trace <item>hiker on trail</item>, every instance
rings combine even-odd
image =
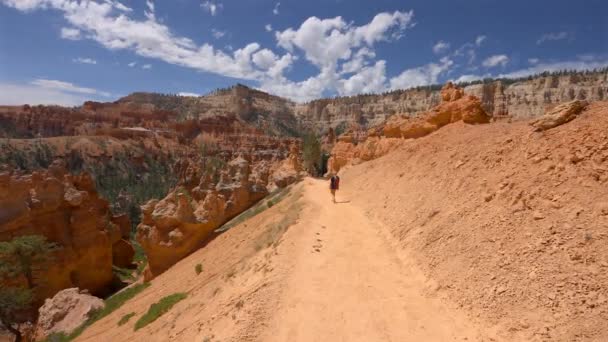
[[[339,187],[340,179],[338,175],[333,175],[330,179],[330,189],[332,196],[333,203],[337,203],[336,202],[335,196],[336,190],[339,190]]]

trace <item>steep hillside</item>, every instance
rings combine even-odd
[[[399,247],[413,254],[417,263],[434,283],[431,293],[455,301],[473,316],[487,320],[496,330],[513,334],[510,340],[535,341],[603,341],[608,339],[608,276],[608,189],[608,102],[592,104],[573,121],[543,132],[534,132],[527,122],[490,124],[471,126],[460,122],[448,125],[423,138],[404,140],[400,148],[380,158],[341,171],[345,195],[370,216],[386,224]]]
[[[301,201],[302,189],[301,184],[292,187],[284,193],[270,199],[273,204],[269,205],[265,202],[252,210],[249,216],[266,208],[266,210],[209,241],[206,246],[187,257],[153,280],[150,287],[116,311],[86,330],[76,341],[123,341],[127,340],[142,341],[253,341],[263,326],[272,316],[282,290],[280,285],[284,282],[285,274],[277,260],[285,261],[284,252],[290,248],[285,245],[283,236],[298,219],[304,207]],[[187,293],[187,298],[152,323],[138,330],[134,329],[136,323],[151,305],[163,297],[177,293]],[[130,312],[135,314],[125,325],[117,323]]]
[[[341,189],[334,205],[324,180],[306,179],[289,190],[255,206],[200,248],[157,276],[143,292],[85,330],[78,341],[119,340],[148,341],[324,341],[344,339],[351,341],[401,340],[430,341],[604,341],[608,336],[608,293],[606,288],[608,207],[606,203],[608,175],[608,102],[593,103],[571,121],[540,132],[527,122],[470,125],[460,121],[451,122],[420,138],[404,139],[401,145],[382,157],[342,169]],[[146,313],[175,295],[182,299],[164,313],[148,320]],[[446,88],[451,95],[460,94],[456,88]]]
[[[189,97],[148,93],[135,93],[116,101],[122,105],[128,105],[149,106],[157,110],[163,110],[178,113],[181,120],[194,119],[203,119],[226,115],[233,116],[258,128],[268,134],[294,136],[300,134],[301,128],[293,115],[294,102],[238,84],[230,88],[218,90],[206,96],[194,97]]]
[[[347,203],[331,204],[331,198],[324,180],[307,179],[295,187],[285,199],[258,215],[235,226],[152,281],[150,287],[111,315],[91,326],[78,340],[83,341],[113,340],[154,341],[332,341],[338,340],[359,341],[438,341],[458,340],[483,341],[497,336],[493,333],[482,329],[483,323],[470,319],[448,302],[425,296],[426,280],[408,256],[398,252],[377,224],[369,220],[355,207]],[[146,327],[137,330],[139,320],[149,307],[163,296],[187,292],[187,297]],[[133,317],[125,324],[120,324],[121,319],[129,314]],[[200,263],[202,270],[198,276],[196,269]]]

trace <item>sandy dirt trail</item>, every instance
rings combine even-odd
[[[398,254],[381,226],[367,218],[360,209],[354,206],[338,192],[338,204],[331,203],[327,181],[306,179],[304,199],[309,206],[301,222],[290,229],[292,267],[287,278],[282,299],[274,317],[261,337],[263,341],[470,341],[479,340],[478,330],[462,314],[445,306],[438,300],[423,295],[426,285],[424,277],[402,254]]]

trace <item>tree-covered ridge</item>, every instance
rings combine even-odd
[[[331,98],[318,99],[305,103],[311,104],[335,101],[339,101],[346,104],[353,103],[364,103],[375,102],[384,97],[389,97],[398,98],[407,93],[416,92],[424,92],[431,93],[441,90],[443,84],[430,84],[432,85],[418,86],[409,88],[392,90],[381,93],[366,93],[348,96],[335,96]],[[551,72],[547,71],[523,77],[515,78],[487,78],[466,82],[458,82],[457,85],[464,88],[464,87],[477,84],[485,84],[499,81],[506,85],[510,85],[518,82],[529,81],[542,77],[557,76],[569,76],[573,75],[580,76],[596,76],[608,73],[608,67],[590,70],[561,70]]]

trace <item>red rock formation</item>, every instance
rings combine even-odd
[[[172,191],[162,200],[152,200],[142,206],[142,221],[137,228],[136,238],[142,246],[148,258],[148,269],[144,276],[149,279],[163,272],[171,266],[200,247],[214,230],[264,197],[274,188],[283,187],[297,180],[301,167],[298,145],[293,144],[290,149],[291,153],[287,158],[280,158],[270,162],[255,154],[248,155],[249,160],[239,156],[231,160],[218,174],[214,171],[191,163],[184,168],[182,184]]]
[[[107,291],[112,278],[113,245],[117,243],[124,245],[119,228],[110,221],[108,202],[98,196],[93,182],[87,173],[75,176],[69,174],[61,167],[54,163],[48,170],[25,175],[12,174],[5,172],[0,174],[0,240],[6,241],[20,235],[41,235],[58,244],[60,248],[57,252],[51,266],[40,271],[35,278],[43,279],[36,291],[37,299],[49,298],[62,289],[73,287],[86,289],[95,294],[102,294]]]
[[[482,107],[479,99],[470,95],[465,95],[463,90],[449,82],[441,89],[441,97],[443,102],[430,110],[416,117],[410,117],[406,115],[396,115],[392,117],[383,125],[368,130],[366,137],[359,136],[355,139],[349,134],[341,137],[332,150],[331,156],[328,162],[328,173],[336,173],[343,167],[349,164],[356,164],[360,162],[377,158],[389,152],[400,144],[402,139],[409,139],[422,137],[435,131],[448,124],[460,121],[470,124],[489,123],[489,117]]]
[[[413,118],[406,116],[396,116],[391,118],[384,126],[384,136],[389,137],[406,138],[418,138],[428,134],[448,124],[460,121],[471,124],[481,123],[485,123],[489,122],[489,117],[482,107],[480,101],[476,97],[469,95],[465,96],[463,90],[454,86],[450,81],[442,89],[441,94],[443,102],[429,111]]]

